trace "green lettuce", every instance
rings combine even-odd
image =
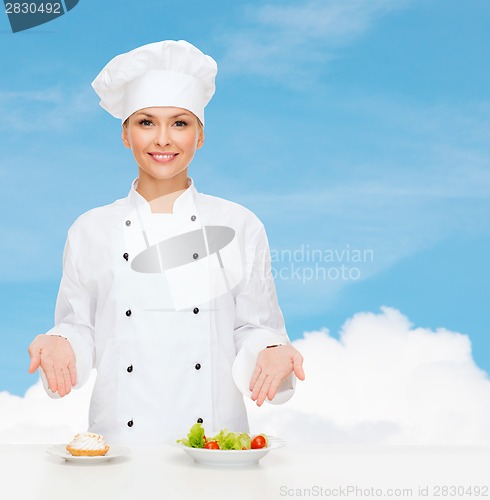
[[[242,450],[243,448],[247,449],[251,449],[251,440],[250,436],[246,433],[238,433],[230,432],[225,428],[219,432],[219,433],[208,440],[212,441],[216,441],[222,450]]]
[[[176,441],[181,443],[186,446],[194,448],[203,448],[205,443],[204,433],[204,429],[200,423],[195,423],[191,428],[187,436],[187,439],[185,438]]]
[[[200,423],[196,423],[191,428],[186,438],[177,440],[177,442],[189,447],[196,448],[203,448],[207,440],[217,442],[221,450],[241,450],[245,449],[250,450],[252,440],[249,434],[245,433],[237,433],[229,431],[226,428],[220,431],[219,433],[212,437],[205,438],[205,433],[204,429]]]

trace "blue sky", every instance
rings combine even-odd
[[[66,233],[73,220],[84,211],[126,195],[137,170],[131,155],[120,143],[120,123],[102,110],[89,84],[112,56],[143,44],[165,39],[187,39],[218,61],[217,92],[206,112],[206,142],[189,169],[200,191],[228,198],[248,206],[265,222],[274,256],[277,290],[291,338],[300,338],[304,331],[326,327],[335,335],[346,320],[359,311],[377,312],[382,305],[397,308],[418,327],[451,329],[470,336],[477,365],[490,372],[489,310],[490,196],[490,113],[488,56],[490,5],[484,1],[424,0],[323,0],[252,2],[220,2],[109,1],[81,0],[73,10],[51,23],[12,35],[6,14],[0,15],[0,44],[2,67],[0,74],[0,193],[3,206],[0,287],[3,308],[0,389],[21,395],[36,379],[27,373],[27,347],[32,337],[51,328]],[[347,277],[336,276],[344,265]],[[326,279],[320,270],[331,270]],[[320,272],[309,280],[308,272]]]

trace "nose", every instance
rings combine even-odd
[[[170,131],[167,127],[163,126],[157,128],[155,139],[155,143],[160,146],[163,147],[168,146],[171,142],[171,136]]]

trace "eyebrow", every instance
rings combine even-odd
[[[189,117],[190,115],[190,114],[186,112],[183,112],[179,113],[168,118],[170,119],[174,119],[180,117],[185,116]],[[136,114],[139,115],[137,116],[141,115],[145,116],[149,118],[159,118],[149,113],[144,112],[140,112]]]

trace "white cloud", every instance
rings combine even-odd
[[[0,124],[0,129],[11,133],[15,131],[24,133],[33,132],[40,133],[44,131],[54,132],[65,131],[80,120],[80,118],[96,111],[95,99],[89,86],[85,85],[78,88],[66,89],[55,87],[43,89],[35,89],[28,91],[6,91],[0,92],[0,112],[3,118]]]
[[[277,29],[302,41],[305,36],[310,39],[320,38],[339,43],[360,35],[367,29],[375,16],[400,7],[406,2],[395,2],[388,0],[310,0],[299,5],[295,2],[288,5],[265,5],[257,10],[256,18],[259,24]]]
[[[0,405],[2,412],[0,419],[0,443],[63,443],[72,438],[75,433],[85,430],[88,426],[88,411],[90,398],[95,380],[95,370],[88,382],[80,390],[75,390],[67,397],[59,399],[52,399],[45,393],[41,380],[28,389],[23,398],[4,391],[0,393]]]
[[[336,57],[335,53],[337,48],[350,42],[364,33],[378,17],[390,11],[404,7],[408,1],[370,0],[310,0],[299,4],[293,1],[286,5],[265,4],[259,7],[249,6],[244,13],[249,22],[248,26],[223,36],[223,43],[229,48],[221,62],[224,72],[253,74],[273,78],[291,86],[305,85],[305,79],[314,79],[313,65],[325,63]]]
[[[283,406],[264,405],[260,408],[248,403],[252,432],[266,432],[283,437],[290,443],[305,442],[316,444],[412,444],[417,445],[440,444],[490,445],[490,382],[486,373],[479,369],[472,358],[470,342],[467,336],[440,328],[435,331],[413,327],[405,316],[395,309],[383,308],[380,314],[359,313],[346,322],[338,340],[331,337],[327,330],[305,333],[304,338],[294,342],[305,358],[306,381],[298,382],[295,397]],[[45,394],[39,381],[21,398],[5,392],[0,393],[0,442],[18,443],[23,442],[40,443],[63,442],[87,427],[87,411],[94,380],[93,376],[87,385],[60,400],[52,400]]]
[[[339,341],[333,338],[325,331],[305,333],[304,339],[293,342],[305,358],[306,381],[297,383],[297,391],[293,399],[281,408],[270,405],[260,408],[249,405],[251,425],[253,429],[279,435],[293,442],[305,441],[320,444],[349,443],[394,444],[462,444],[469,445],[490,444],[490,382],[486,373],[479,369],[472,358],[469,337],[442,329],[434,331],[413,327],[399,311],[383,307],[381,314],[359,313],[344,324]]]

